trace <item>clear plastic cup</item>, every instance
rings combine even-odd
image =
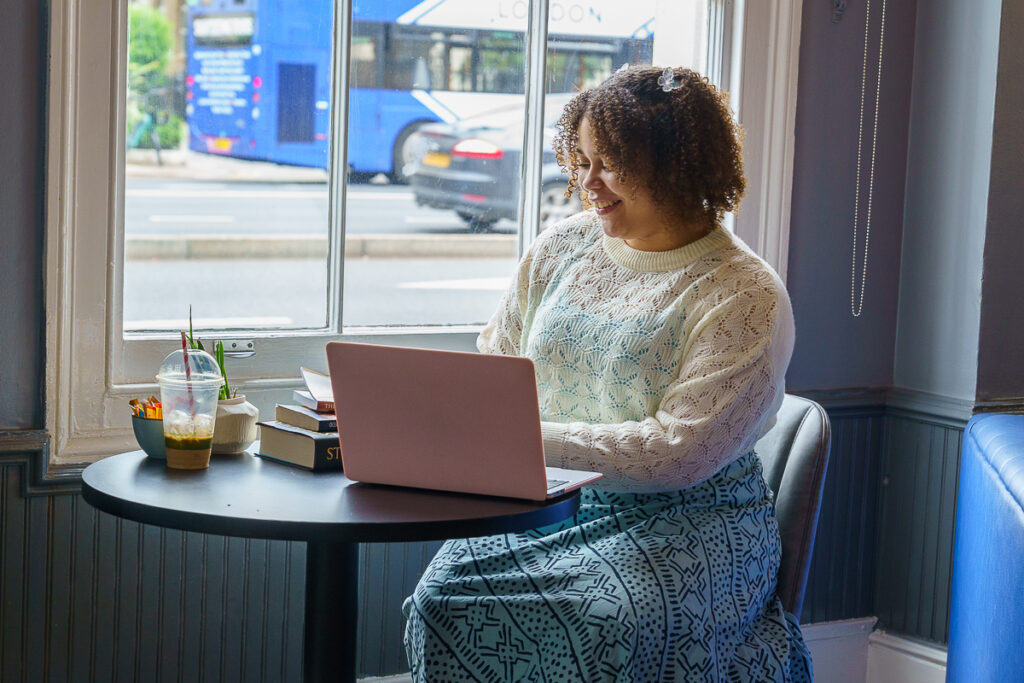
[[[190,349],[186,352],[178,349],[165,358],[156,377],[160,387],[167,468],[195,470],[209,467],[219,391],[223,378],[216,361],[211,355],[203,351]]]

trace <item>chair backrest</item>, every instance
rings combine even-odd
[[[820,405],[811,400],[787,394],[771,430],[758,441],[755,448],[762,462],[765,480],[775,494],[775,505],[781,538],[782,556],[779,570],[777,592],[784,608],[799,619],[804,596],[817,525],[830,445],[830,424],[827,414]]]

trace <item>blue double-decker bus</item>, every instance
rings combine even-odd
[[[405,142],[416,128],[429,121],[454,121],[502,106],[523,93],[523,35],[526,3],[522,0],[354,0],[352,31],[348,161],[352,171],[389,174],[400,181],[411,152]],[[328,158],[333,0],[207,0],[189,4],[186,44],[186,111],[191,150],[246,159],[324,168]],[[550,6],[548,92],[567,92],[599,82],[624,63],[650,63],[655,0],[568,2],[553,0]]]

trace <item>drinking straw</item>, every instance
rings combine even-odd
[[[184,357],[186,380],[190,380],[190,368],[189,363],[187,343],[186,334],[184,331],[181,331],[182,348]]]

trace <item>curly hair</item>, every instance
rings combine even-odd
[[[589,122],[596,150],[614,171],[619,182],[627,186],[648,188],[658,210],[687,221],[705,221],[710,225],[716,224],[726,212],[736,209],[745,188],[741,152],[742,132],[728,108],[727,95],[693,70],[673,68],[675,88],[665,93],[658,80],[665,70],[657,67],[641,66],[621,70],[595,88],[576,95],[566,106],[558,122],[553,144],[558,164],[569,176],[567,198],[576,190],[585,199],[587,194],[579,184],[579,127],[584,118]]]

